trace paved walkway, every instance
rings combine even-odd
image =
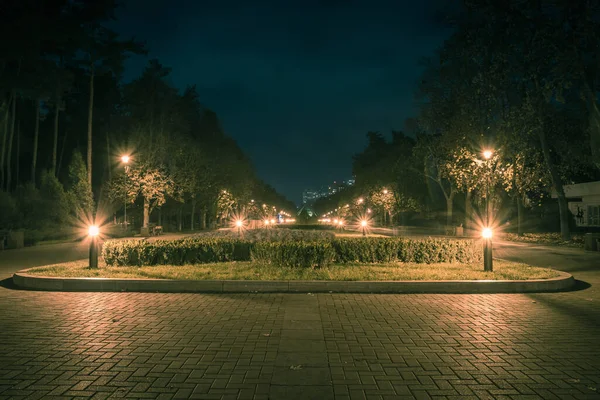
[[[523,295],[434,295],[244,294],[222,295],[137,293],[58,293],[14,290],[6,280],[0,291],[0,398],[91,398],[306,399],[465,399],[474,398],[523,399],[600,399],[600,296],[596,288],[600,283],[600,257],[596,254],[549,248],[531,248],[499,243],[495,255],[557,265],[588,283],[579,283],[582,290],[566,293]]]

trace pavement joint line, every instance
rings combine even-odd
[[[232,280],[206,280],[200,281],[155,279],[76,278],[47,277],[28,274],[27,269],[13,273],[13,284],[23,289],[50,291],[85,292],[93,291],[106,292],[154,292],[177,293],[406,293],[454,294],[483,293],[525,293],[569,291],[576,283],[572,275],[560,271],[560,276],[556,278],[537,280],[482,280],[478,281],[466,280],[444,281],[254,281]]]

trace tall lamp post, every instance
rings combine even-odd
[[[484,271],[493,272],[492,244],[492,228],[487,227],[482,230],[482,236],[484,240]]]
[[[100,232],[98,226],[93,225],[88,227],[88,236],[90,237],[89,260],[89,266],[92,270],[98,268],[98,247],[97,238]]]
[[[124,226],[126,232],[127,230],[127,193],[128,195],[127,185],[125,185],[125,191],[124,212]],[[129,171],[129,165],[130,157],[127,155],[123,155],[121,158],[122,163],[125,165],[126,178],[125,178],[127,181],[127,174]]]

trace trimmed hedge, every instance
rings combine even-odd
[[[330,241],[301,242],[290,242],[286,241],[276,242],[266,242],[257,242],[252,246],[251,257],[253,261],[287,267],[302,268],[323,268],[332,264],[336,258],[336,253]]]
[[[325,267],[333,263],[385,263],[392,262],[439,263],[444,262],[473,263],[482,262],[482,246],[479,240],[435,238],[420,239],[404,238],[340,238],[332,240],[263,240],[253,241],[228,237],[193,237],[179,240],[149,242],[142,240],[116,241],[107,241],[103,247],[102,254],[107,264],[119,266],[132,265],[136,266],[169,264],[176,265],[236,261],[254,261],[290,267],[315,268]]]
[[[160,240],[149,242],[144,240],[108,241],[103,245],[102,255],[107,265],[115,266],[123,266],[132,265],[136,266],[151,265],[163,265],[167,264],[176,265],[238,261],[249,261],[251,242],[228,238],[186,238],[172,241]]]

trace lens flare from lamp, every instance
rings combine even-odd
[[[269,220],[268,219],[264,221],[264,224],[267,225],[269,224]]]
[[[483,156],[487,159],[490,159],[492,157],[493,153],[491,150],[486,150],[483,152]]]
[[[237,220],[236,222],[236,226],[238,227],[242,227],[243,223],[243,221],[241,220]]]
[[[367,222],[366,220],[362,220],[361,222],[361,226],[364,227],[366,227],[368,223]]]
[[[493,234],[492,229],[490,228],[484,228],[482,231],[482,237],[486,239],[491,239]]]
[[[339,226],[343,226],[344,225],[344,221],[340,220],[338,222]]]
[[[100,232],[99,227],[95,225],[90,225],[88,229],[88,235],[92,237],[94,237],[98,236]]]
[[[129,163],[130,159],[131,158],[127,155],[123,155],[121,158],[121,161],[126,164]]]

